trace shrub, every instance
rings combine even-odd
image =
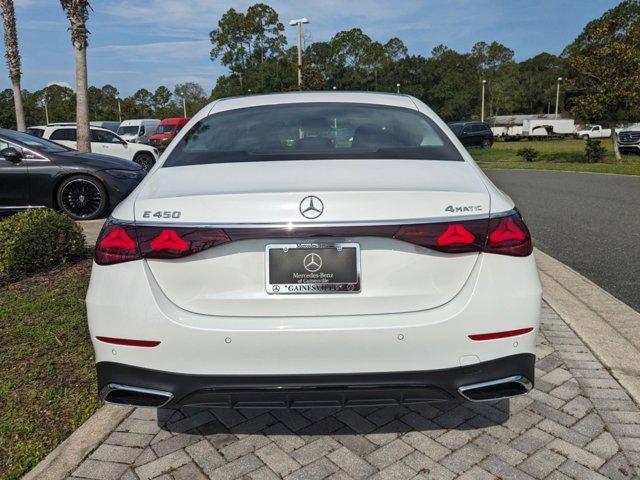
[[[598,163],[602,161],[604,157],[605,151],[604,147],[602,147],[600,140],[594,140],[587,138],[585,145],[585,152],[584,161],[587,163]]]
[[[526,161],[529,162],[533,162],[539,154],[540,153],[536,150],[530,147],[520,148],[516,153],[517,155],[521,157]]]
[[[9,217],[0,222],[0,284],[28,273],[49,269],[85,255],[85,239],[81,227],[70,218],[53,210],[29,210]]]

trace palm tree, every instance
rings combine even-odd
[[[61,5],[66,15],[70,22],[71,40],[74,48],[76,65],[76,111],[77,133],[77,144],[76,148],[81,152],[91,152],[89,117],[88,87],[87,72],[86,51],[88,44],[88,38],[89,32],[86,27],[86,23],[89,17],[89,9],[91,8],[88,0],[60,0]]]
[[[23,106],[21,94],[21,61],[18,44],[15,15],[13,0],[0,0],[2,11],[4,30],[4,38],[9,75],[12,85],[16,118],[17,129],[22,132],[26,131],[26,126]]]

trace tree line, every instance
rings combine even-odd
[[[90,86],[87,92],[88,100],[89,118],[93,121],[103,120],[118,121],[118,119],[183,117],[183,96],[188,116],[192,115],[208,103],[210,98],[201,86],[193,82],[187,82],[175,86],[172,92],[167,86],[160,86],[153,91],[142,88],[130,96],[122,97],[117,88],[109,84],[100,87]],[[22,90],[22,99],[24,107],[26,126],[46,124],[47,118],[51,122],[71,122],[75,120],[76,97],[75,92],[67,86],[58,84],[51,84],[44,88],[33,92]],[[0,128],[16,128],[15,115],[13,109],[13,90],[7,89],[0,92]]]
[[[209,95],[198,83],[188,82],[170,88],[161,86],[152,91],[142,88],[129,96],[120,99],[118,89],[111,85],[88,87],[81,101],[85,103],[90,120],[118,120],[118,102],[123,119],[131,118],[183,116],[183,98],[188,115],[192,115],[209,101],[227,96],[298,90],[359,90],[409,93],[424,101],[447,121],[479,118],[482,80],[486,81],[486,117],[524,113],[542,114],[555,111],[557,78],[562,77],[559,107],[580,120],[607,123],[640,121],[640,0],[626,0],[585,26],[581,34],[558,55],[544,52],[523,61],[516,61],[513,49],[497,42],[478,42],[467,52],[458,52],[443,45],[435,46],[428,56],[411,54],[402,40],[396,36],[378,42],[358,28],[337,32],[330,40],[314,42],[304,41],[302,59],[302,84],[298,85],[297,47],[288,45],[278,13],[270,6],[260,3],[251,6],[244,12],[231,8],[223,14],[210,34],[212,61],[219,61],[228,68],[227,74],[220,76]],[[73,121],[77,113],[78,97],[70,88],[54,84],[34,92],[20,91],[27,125],[45,123],[45,102],[51,121]],[[12,10],[12,0],[0,0],[2,5],[9,70],[13,88],[0,92],[0,123],[2,127],[15,128],[17,124],[11,106],[16,97],[15,77],[19,72],[19,56],[10,55],[11,48],[17,49],[17,38],[6,18],[5,10]],[[88,2],[67,2],[61,0],[62,5],[84,3],[87,16]],[[75,19],[76,23],[86,22],[86,17]]]
[[[287,46],[283,26],[275,9],[261,3],[249,7],[245,13],[230,9],[223,15],[210,35],[212,46],[211,59],[228,67],[229,73],[218,78],[212,97],[302,89],[319,90],[328,89],[403,92],[421,99],[447,121],[478,118],[480,109],[482,80],[486,81],[486,105],[488,117],[521,113],[542,114],[555,111],[557,81],[562,77],[559,110],[568,112],[580,120],[607,123],[640,121],[640,0],[624,0],[618,5],[587,24],[581,34],[558,55],[544,52],[520,62],[515,60],[513,50],[497,42],[478,42],[467,52],[458,52],[443,45],[436,46],[429,56],[411,54],[401,39],[393,37],[383,42],[373,40],[359,28],[338,32],[330,40],[310,43],[303,49],[302,86],[297,85],[297,46]]]

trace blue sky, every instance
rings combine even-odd
[[[518,60],[525,59],[544,51],[557,54],[581,31],[584,25],[618,3],[613,0],[446,0],[352,0],[264,1],[277,10],[286,28],[288,43],[295,44],[295,29],[287,25],[289,19],[307,16],[312,22],[304,27],[309,41],[326,40],[339,30],[358,27],[374,39],[384,41],[393,36],[401,37],[412,54],[428,54],[435,45],[442,44],[459,51],[468,51],[476,41],[498,41],[513,49]],[[142,87],[152,90],[162,84],[171,87],[185,81],[197,81],[209,92],[226,68],[209,60],[209,32],[216,27],[221,14],[231,7],[244,11],[254,1],[178,0],[92,0],[93,11],[88,25],[91,32],[88,54],[89,84],[99,86],[111,83],[125,96]],[[68,23],[57,0],[15,0],[23,66],[23,87],[35,91],[50,82],[64,82],[74,85],[74,60],[67,29]],[[5,66],[0,87],[9,87]]]

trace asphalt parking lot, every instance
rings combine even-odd
[[[272,410],[235,410],[225,409],[181,411],[134,409],[73,472],[73,478],[110,479],[278,479],[443,479],[479,480],[500,478],[517,479],[635,479],[640,455],[640,410],[623,389],[577,336],[551,308],[545,304],[537,351],[536,389],[526,396],[492,403],[453,402],[428,404],[420,406],[346,409]]]
[[[532,233],[535,246],[574,269],[636,310],[640,311],[640,178],[632,176],[546,171],[516,170],[486,170],[485,172],[497,186],[511,196],[522,213]]]

